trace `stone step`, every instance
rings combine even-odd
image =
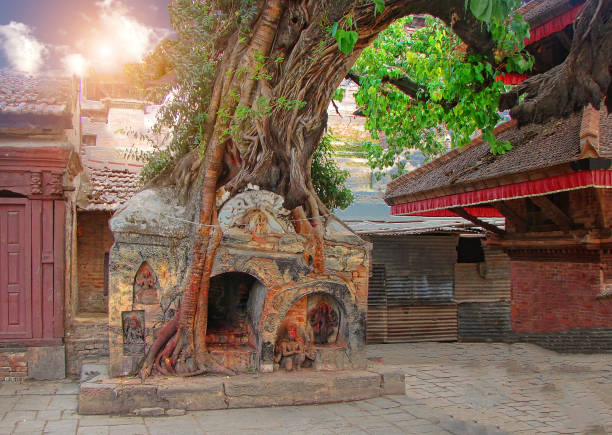
[[[405,394],[405,376],[400,370],[382,367],[369,370],[335,371],[318,371],[303,369],[297,372],[284,372],[245,374],[231,377],[215,376],[203,376],[186,378],[174,377],[150,377],[143,382],[133,378],[108,378],[105,365],[82,365],[78,413],[83,414],[157,415],[177,415],[184,410],[202,410],[314,404],[360,400],[376,397],[387,394]]]

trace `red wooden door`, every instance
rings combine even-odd
[[[31,301],[31,223],[30,200],[17,198],[0,198],[0,338],[32,338]]]

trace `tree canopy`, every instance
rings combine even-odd
[[[443,152],[449,137],[452,147],[466,144],[475,131],[481,130],[490,143],[494,152],[503,152],[509,144],[497,141],[491,131],[500,119],[497,109],[499,96],[505,90],[503,84],[496,80],[501,70],[522,72],[531,66],[530,58],[522,50],[522,41],[528,34],[528,26],[513,10],[521,4],[518,0],[488,1],[473,0],[469,5],[490,29],[497,44],[496,55],[488,57],[469,51],[449,26],[439,19],[428,17],[425,27],[414,32],[406,31],[413,17],[400,18],[380,34],[358,58],[349,76],[361,86],[356,98],[367,118],[366,126],[375,140],[383,133],[387,145],[384,149],[376,140],[364,143],[372,167],[380,169],[396,165],[401,175],[405,160],[400,158],[406,149],[420,149],[428,159]],[[141,174],[144,180],[149,180],[168,168],[183,155],[201,146],[207,117],[206,110],[216,66],[212,34],[233,29],[248,35],[245,24],[254,13],[254,2],[242,1],[233,16],[225,16],[219,8],[211,15],[213,2],[174,1],[170,5],[172,24],[177,31],[178,39],[164,41],[140,63],[126,65],[125,72],[136,85],[147,90],[147,97],[158,102],[172,90],[163,107],[154,132],[170,127],[173,134],[170,144],[153,143],[153,152],[133,153],[147,162]],[[345,208],[352,200],[352,196],[345,183],[349,173],[341,171],[333,161],[330,137],[326,135],[313,156],[313,183],[319,196],[329,208]],[[338,49],[348,55],[353,51],[359,29],[350,14],[329,25],[328,33],[338,41]],[[234,116],[242,121],[264,116],[276,106],[284,107],[289,111],[299,101],[274,101],[262,99],[256,109],[242,108]],[[265,69],[270,65],[281,65],[283,58],[270,59],[261,55],[252,75],[266,80]],[[235,124],[227,133],[234,136],[240,135],[239,127],[244,122]],[[376,1],[374,14],[384,12],[384,1]]]

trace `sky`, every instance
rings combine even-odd
[[[68,74],[84,74],[91,68],[98,72],[109,73],[120,72],[124,63],[139,60],[163,38],[173,36],[169,21],[168,0],[0,0],[0,69],[9,69],[31,74],[45,72]]]

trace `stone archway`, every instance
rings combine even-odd
[[[266,292],[266,286],[258,279],[249,273],[232,271],[218,274],[211,278],[211,285],[209,293],[209,313],[207,326],[206,343],[212,354],[219,362],[237,372],[244,372],[258,370],[261,351],[261,341],[258,325],[262,313]]]

